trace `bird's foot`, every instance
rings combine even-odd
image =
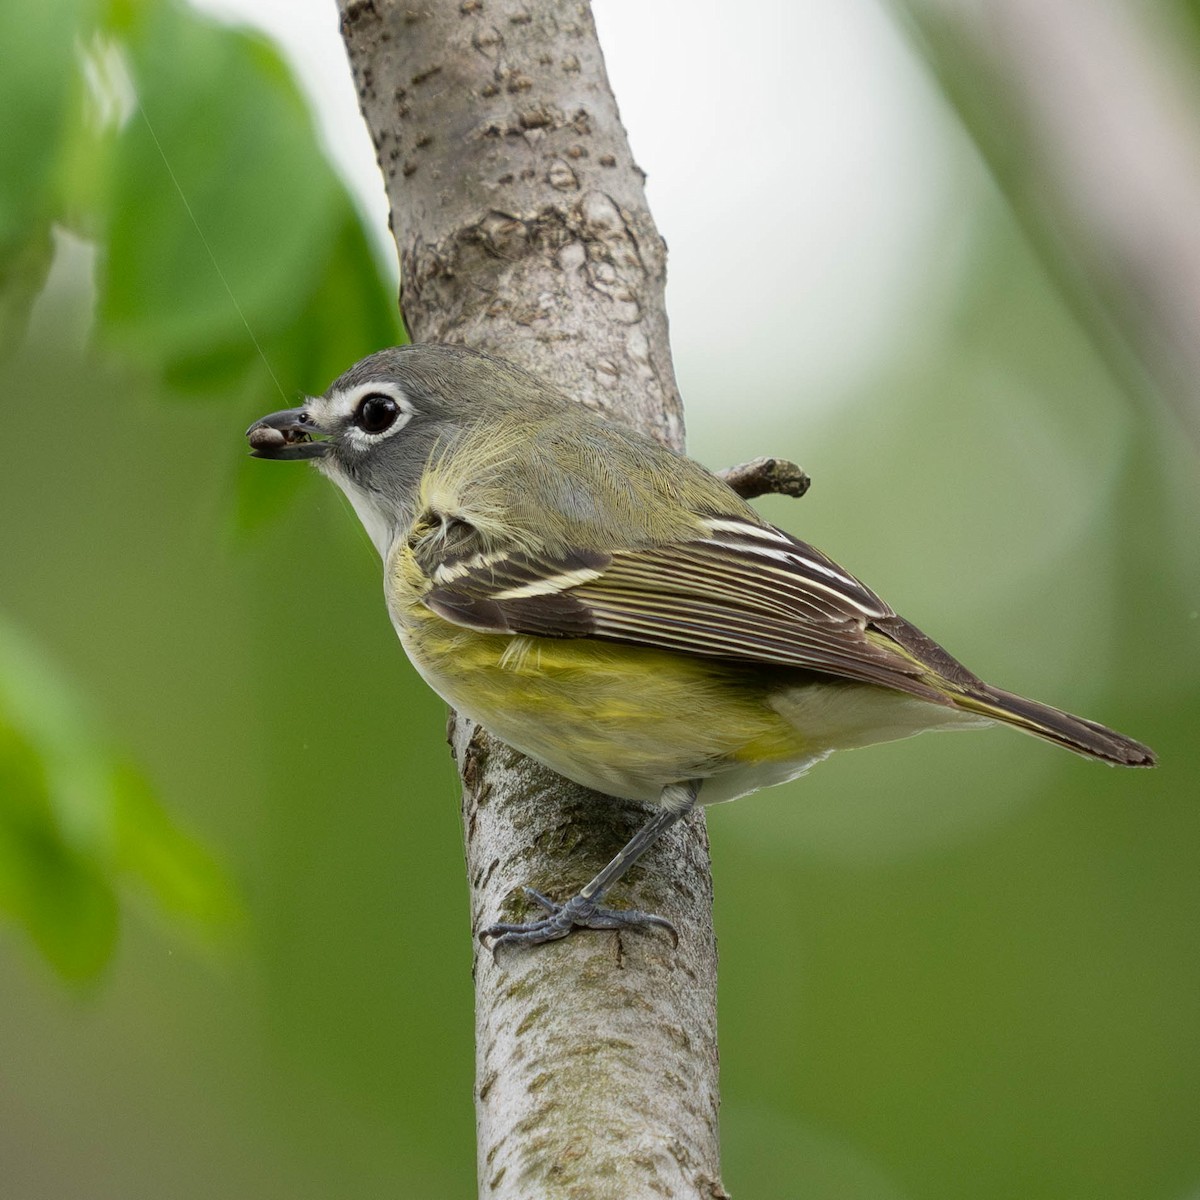
[[[614,910],[601,907],[596,900],[577,894],[564,903],[559,903],[530,887],[525,887],[525,894],[548,912],[547,917],[523,923],[495,923],[480,932],[480,939],[494,938],[491,948],[494,959],[500,947],[507,945],[536,945],[566,937],[576,928],[611,930],[654,926],[666,929],[672,937],[674,944],[678,945],[678,934],[673,924],[665,918],[636,910]]]

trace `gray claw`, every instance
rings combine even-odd
[[[528,897],[548,912],[549,916],[524,923],[495,923],[480,932],[479,939],[495,938],[491,947],[494,961],[498,961],[498,951],[502,945],[537,945],[567,937],[574,929],[617,930],[650,926],[666,929],[671,935],[674,945],[679,945],[678,933],[673,924],[664,917],[635,910],[617,910],[600,907],[595,901],[578,894],[564,903],[557,902],[527,886],[524,891]]]

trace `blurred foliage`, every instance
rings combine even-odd
[[[892,0],[904,27],[986,164],[1026,242],[1047,273],[1059,297],[1090,340],[1091,349],[1135,401],[1149,404],[1158,399],[1127,332],[1128,319],[1136,308],[1137,298],[1126,295],[1082,261],[1076,226],[1053,202],[1037,164],[1036,139],[1014,96],[1011,80],[1005,79],[981,47],[976,29],[958,13],[930,0]]]
[[[5,1194],[27,1199],[464,1197],[473,1191],[471,956],[455,775],[443,745],[444,710],[404,663],[380,600],[377,558],[342,500],[311,472],[245,459],[242,429],[400,334],[389,289],[279,57],[260,40],[159,0],[56,3],[0,7],[0,99],[23,116],[0,141],[0,394],[6,440],[0,551],[0,911],[16,920],[0,930],[0,1150]],[[695,453],[716,466],[767,451],[802,460],[815,482],[802,502],[764,501],[768,516],[831,551],[987,678],[1110,722],[1158,749],[1157,772],[1111,771],[1009,732],[918,739],[835,757],[805,780],[711,812],[722,963],[723,1134],[731,1192],[761,1198],[1185,1199],[1200,1183],[1194,1116],[1200,1096],[1199,810],[1200,484],[1193,455],[1152,406],[1131,405],[1120,340],[1089,321],[959,131],[946,124],[928,163],[952,180],[955,202],[902,309],[902,352],[844,406],[750,412],[697,384],[690,398]],[[221,928],[240,913],[239,935],[215,955],[185,930]],[[30,942],[67,978],[106,977],[82,998],[40,967]],[[157,919],[117,922],[121,895],[151,897]],[[1021,168],[1018,136],[998,149]]]
[[[0,907],[26,925],[38,947],[65,978],[75,980],[91,977],[110,956],[116,936],[115,882],[127,875],[143,887],[166,911],[211,929],[227,923],[237,912],[228,881],[206,851],[171,823],[142,773],[105,746],[92,721],[80,711],[77,697],[12,629],[0,624]]]
[[[94,340],[141,385],[163,397],[240,396],[256,407],[279,407],[270,362],[286,363],[296,380],[328,379],[359,354],[400,337],[385,285],[348,194],[318,150],[310,115],[277,52],[258,37],[210,24],[179,4],[58,1],[24,10],[11,4],[0,9],[0,38],[7,64],[0,76],[0,102],[13,118],[0,142],[0,353],[15,354],[65,232],[96,246]],[[141,771],[117,760],[74,709],[73,696],[11,631],[0,629],[3,769],[0,901],[66,978],[94,975],[112,953],[117,928],[116,883],[123,873],[136,878],[164,910],[210,924],[230,915],[230,887],[206,852],[172,824]],[[245,472],[230,510],[243,524],[261,517],[297,480]]]

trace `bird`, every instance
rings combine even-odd
[[[419,342],[381,350],[357,362],[320,395],[254,422],[246,432],[253,457],[311,463],[344,492],[383,561],[387,612],[416,671],[447,703],[511,746],[595,793],[648,804],[653,814],[606,867],[563,902],[526,888],[544,915],[525,922],[494,922],[481,931],[493,948],[553,942],[579,929],[663,928],[677,940],[674,924],[656,914],[604,906],[609,889],[665,832],[696,806],[726,801],[796,778],[834,751],[903,738],[924,731],[1003,723],[1109,765],[1154,766],[1150,748],[1100,724],[987,684],[826,554],[772,524],[704,465],[594,411],[537,377],[498,357],[458,345]]]

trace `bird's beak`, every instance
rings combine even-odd
[[[246,433],[252,456],[266,459],[283,460],[299,460],[319,458],[329,453],[331,448],[328,442],[312,440],[314,435],[322,436],[325,432],[316,422],[310,411],[303,407],[274,413],[260,419],[250,426]]]

